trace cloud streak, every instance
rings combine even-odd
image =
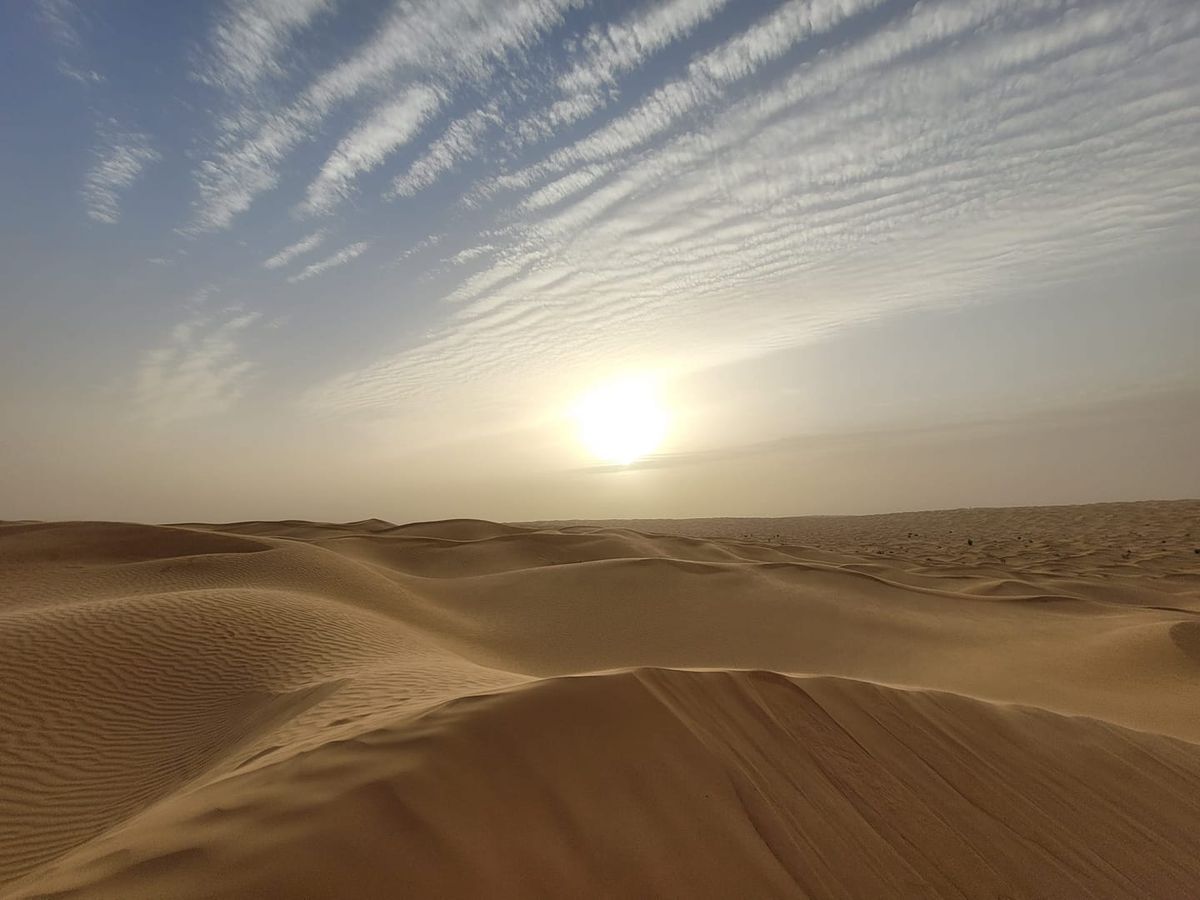
[[[226,5],[223,15],[215,22],[210,36],[211,56],[200,75],[201,79],[229,90],[247,90],[266,78],[282,75],[283,69],[280,59],[294,36],[333,8],[333,0],[235,0]]]
[[[401,90],[415,82],[423,82],[447,92],[462,84],[486,80],[501,64],[509,64],[546,31],[560,23],[571,0],[427,0],[395,1],[370,39],[339,62],[315,77],[294,101],[280,108],[264,96],[256,108],[226,123],[210,154],[198,164],[195,175],[197,193],[190,229],[197,233],[228,228],[258,197],[279,185],[279,166],[300,145],[311,138],[334,110],[356,100],[364,93]],[[394,134],[403,127],[404,113],[379,106],[346,138],[348,142],[332,155],[305,197],[304,206],[314,212],[337,202],[359,172],[376,166],[396,144]]]
[[[219,414],[229,410],[243,394],[246,382],[255,365],[241,356],[242,334],[261,318],[261,313],[227,310],[224,314],[216,315],[197,312],[173,328],[163,345],[145,353],[136,375],[135,399],[143,415],[154,423],[162,425]]]
[[[149,138],[141,133],[107,135],[101,146],[94,152],[95,162],[87,174],[82,191],[88,217],[94,221],[106,224],[116,224],[120,219],[120,196],[132,186],[147,167],[161,159],[161,155],[151,146]]]
[[[353,183],[358,176],[375,168],[400,147],[412,139],[438,108],[442,101],[440,94],[429,86],[418,86],[408,90],[397,99],[378,107],[366,121],[359,125],[340,142],[308,189],[304,209],[311,213],[326,212],[349,195]]]
[[[414,161],[405,173],[395,178],[390,189],[385,195],[389,199],[412,196],[435,183],[440,177],[453,170],[458,163],[474,155],[484,134],[497,119],[493,112],[479,110],[451,123],[440,137],[431,144],[421,157]]]
[[[646,4],[621,21],[593,27],[581,42],[583,49],[578,60],[555,79],[559,97],[548,108],[518,124],[515,129],[522,142],[548,137],[557,129],[580,120],[607,105],[620,75],[639,69],[656,53],[685,36],[726,7],[728,0],[667,0],[667,2]]]
[[[319,275],[331,269],[342,266],[358,257],[371,246],[371,242],[365,241],[350,245],[339,251],[315,263],[309,265],[296,274],[287,279],[289,283],[298,283]]]
[[[684,70],[541,160],[486,177],[462,196],[474,208],[495,211],[498,226],[477,238],[490,260],[449,291],[445,324],[403,350],[319,387],[309,397],[317,407],[348,410],[383,407],[471,384],[501,393],[501,382],[657,360],[666,368],[706,366],[798,345],[852,324],[919,307],[953,305],[1077,277],[1121,254],[1134,254],[1179,231],[1200,201],[1200,84],[1193,61],[1200,56],[1200,11],[1182,2],[1100,2],[1072,11],[1051,0],[922,3],[900,14],[881,17],[875,0],[784,3],[688,61]]]
[[[1200,9],[1185,0],[921,0],[778,0],[754,5],[717,0],[661,0],[620,6],[561,0],[386,0],[366,12],[327,0],[231,0],[218,8],[188,70],[212,101],[207,132],[193,143],[192,208],[183,229],[191,238],[242,225],[255,231],[230,235],[251,245],[263,221],[327,217],[286,248],[255,246],[255,267],[286,271],[293,286],[348,264],[376,244],[400,271],[421,331],[381,338],[378,358],[346,360],[346,371],[306,394],[312,408],[369,411],[467,389],[524,396],[521,387],[654,360],[669,372],[714,365],[796,346],[883,316],[1027,293],[1194,235],[1200,198]],[[159,156],[145,135],[124,134],[101,147],[83,190],[93,220],[117,223],[128,191]],[[338,250],[326,243],[332,233],[372,236]]]
[[[295,259],[312,251],[324,242],[326,235],[324,231],[317,231],[286,247],[262,263],[263,267],[267,269],[277,269],[285,266]]]

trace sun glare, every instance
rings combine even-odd
[[[611,464],[627,465],[656,450],[665,436],[668,418],[658,396],[656,386],[648,379],[630,378],[603,385],[593,390],[580,399],[573,411],[582,444],[598,459]]]

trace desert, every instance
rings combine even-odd
[[[1185,0],[30,0],[0,4],[0,900],[1199,900],[1200,852],[1200,2]]]
[[[274,522],[158,526],[92,522],[13,522],[0,527],[0,897],[659,896],[722,897],[1190,897],[1200,882],[1200,501],[1181,501],[843,517],[507,524],[462,520],[409,524]]]

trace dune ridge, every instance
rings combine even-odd
[[[1200,560],[1189,543],[1200,533],[1200,503],[1134,504],[1124,518],[1108,507],[1048,508],[982,531],[977,511],[945,512],[921,539],[911,521],[833,522],[822,540],[819,521],[766,520],[735,538],[713,519],[712,535],[648,533],[608,523],[515,526],[479,521],[231,524],[11,523],[0,528],[0,897],[394,896],[748,896],[1191,897],[1200,885]],[[913,545],[941,537],[943,556],[934,564]],[[1018,522],[1020,559],[995,537]],[[949,548],[949,531],[985,534]]]

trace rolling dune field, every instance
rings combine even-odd
[[[1184,898],[1200,896],[1200,500],[823,518],[500,524],[466,519],[415,524],[275,522],[159,526],[90,522],[0,524],[0,897],[208,898],[227,897],[757,897]]]

